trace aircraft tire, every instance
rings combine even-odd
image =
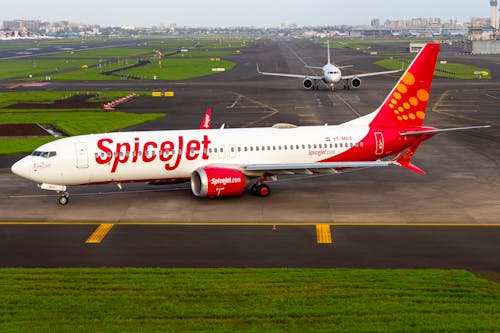
[[[68,204],[69,200],[70,199],[66,196],[60,196],[58,200],[58,201],[60,205],[64,205]]]
[[[265,184],[261,184],[256,187],[256,195],[260,197],[265,197],[269,196],[270,193],[270,189],[268,185]]]

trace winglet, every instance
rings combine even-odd
[[[210,129],[211,117],[211,108],[208,108],[206,111],[205,115],[201,123],[200,128],[201,129]]]

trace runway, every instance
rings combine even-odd
[[[70,187],[70,205],[63,207],[57,205],[57,195],[37,189],[36,185],[12,175],[8,167],[16,157],[0,157],[1,220],[18,222],[68,222],[63,225],[0,225],[4,253],[15,253],[0,260],[1,266],[162,266],[189,267],[193,266],[284,267],[424,267],[461,268],[499,271],[498,248],[500,205],[500,146],[498,101],[500,97],[499,66],[489,58],[459,56],[444,45],[440,58],[464,62],[482,63],[493,70],[493,80],[473,81],[434,79],[425,125],[442,128],[492,124],[490,129],[440,134],[422,145],[413,161],[428,174],[418,175],[397,167],[371,169],[331,176],[282,178],[270,183],[272,194],[267,198],[258,198],[246,193],[241,197],[206,200],[194,198],[187,184],[160,187],[144,184],[124,184],[123,191],[112,185]],[[330,92],[325,86],[318,91],[302,91],[300,80],[262,77],[256,73],[255,64],[265,71],[304,73],[304,64],[321,66],[325,61],[324,50],[305,40],[274,40],[262,39],[233,59],[239,64],[230,72],[182,82],[54,82],[42,88],[20,87],[14,90],[113,90],[134,89],[175,91],[175,98],[140,97],[122,106],[119,111],[131,112],[166,113],[167,117],[126,130],[145,130],[197,128],[207,106],[213,108],[212,127],[242,127],[268,126],[282,122],[304,125],[338,124],[371,112],[381,103],[398,78],[394,75],[364,79],[360,90]],[[354,51],[333,51],[333,60],[340,65],[354,64],[356,71],[381,70],[371,64],[376,58]],[[316,242],[315,224],[333,224],[333,244],[319,246]],[[115,224],[98,246],[85,242],[101,222]],[[462,224],[468,227],[400,227],[401,224]],[[252,226],[210,226],[222,222],[250,222]],[[197,222],[197,226],[164,226],[164,222]],[[298,224],[272,230],[272,223]],[[363,224],[367,227],[339,226],[347,223]],[[11,82],[0,83],[5,92]],[[97,225],[80,225],[84,222],[95,222]],[[368,226],[387,223],[394,226]],[[487,224],[491,227],[471,227]]]
[[[62,224],[7,225],[0,224],[0,251],[10,254],[0,257],[0,266],[45,267],[302,267],[397,268],[441,268],[466,269],[478,272],[499,272],[500,227],[432,226],[331,226],[331,243],[319,244],[314,225],[264,225],[256,223],[251,225],[238,223],[223,225],[206,224],[192,225],[138,223],[114,225],[100,242],[92,243],[86,242],[98,225],[66,223]]]

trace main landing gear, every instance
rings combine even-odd
[[[258,182],[258,183],[252,185],[251,190],[252,194],[259,197],[265,197],[269,196],[270,192],[270,188],[267,184]]]
[[[67,192],[59,192],[60,196],[58,200],[58,201],[60,205],[64,205],[68,204],[69,200],[69,193]]]

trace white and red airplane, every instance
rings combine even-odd
[[[323,67],[309,66],[305,66],[306,68],[319,69],[324,73],[320,76],[316,75],[295,74],[287,73],[261,72],[257,63],[257,72],[262,75],[284,77],[300,78],[303,79],[302,85],[305,90],[318,90],[318,83],[322,82],[328,86],[333,92],[335,88],[335,85],[342,81],[344,82],[344,90],[353,88],[355,89],[360,88],[362,82],[360,78],[364,77],[375,76],[396,73],[402,70],[398,70],[364,73],[349,75],[342,75],[341,69],[349,67],[353,65],[337,66],[331,63],[329,41],[327,41],[327,63]]]
[[[119,187],[126,182],[146,182],[161,183],[190,181],[193,194],[198,197],[219,197],[241,195],[247,186],[251,187],[252,193],[262,197],[269,196],[270,190],[265,181],[270,177],[293,174],[336,173],[349,168],[374,167],[397,165],[419,173],[425,173],[411,163],[411,159],[421,143],[439,132],[484,127],[480,126],[448,129],[439,129],[423,126],[435,66],[439,50],[439,44],[427,44],[420,52],[384,101],[374,112],[343,124],[332,126],[309,126],[299,127],[288,124],[278,124],[270,128],[224,129],[209,129],[210,109],[206,114],[200,128],[195,130],[182,130],[102,133],[63,138],[40,146],[30,155],[15,163],[11,168],[13,173],[38,183],[40,188],[60,192],[59,203],[65,205],[68,201],[67,185],[116,183]]]

